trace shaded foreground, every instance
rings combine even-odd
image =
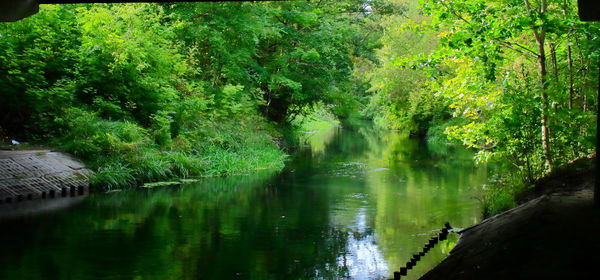
[[[590,279],[598,270],[600,244],[596,240],[600,227],[600,211],[593,208],[593,167],[577,168],[577,161],[570,171],[562,171],[540,181],[536,187],[537,191],[533,191],[525,196],[531,198],[536,192],[542,195],[517,207],[488,219],[462,231],[462,237],[456,246],[445,260],[432,270],[419,279],[425,280],[444,279]]]

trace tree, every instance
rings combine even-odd
[[[598,25],[579,22],[574,12],[574,1],[554,0],[425,0],[417,10],[424,14],[411,14],[411,8],[387,29],[382,39],[383,47],[378,53],[381,63],[370,75],[374,93],[370,107],[376,119],[385,119],[388,127],[400,128],[409,132],[424,131],[429,135],[442,131],[451,139],[478,150],[478,158],[482,160],[497,158],[511,162],[522,172],[525,181],[531,181],[556,166],[591,151],[593,144],[593,119],[597,104],[588,97],[596,94],[597,84],[591,83],[597,72],[594,62],[599,56],[598,39]]]
[[[568,101],[572,99],[574,90],[572,86],[561,86],[561,80],[574,80],[573,76],[569,79],[560,79],[558,53],[562,52],[561,41],[565,33],[574,38],[584,35],[597,27],[579,23],[578,29],[573,28],[576,20],[566,10],[573,5],[572,1],[559,1],[541,0],[534,3],[530,0],[468,1],[450,1],[436,0],[424,2],[424,7],[434,20],[431,26],[442,32],[443,49],[440,53],[448,59],[455,57],[463,57],[473,59],[484,68],[486,79],[501,88],[505,88],[509,78],[527,79],[533,75],[527,65],[528,61],[535,62],[537,70],[537,82],[534,87],[523,86],[514,90],[526,91],[531,90],[538,92],[539,97],[533,100],[539,109],[540,139],[543,161],[546,172],[551,171],[556,156],[565,158],[563,145],[555,152],[550,143],[560,144],[564,135],[552,136],[550,132],[558,133],[566,127],[586,127],[583,123],[566,125],[573,116],[565,118],[565,114],[581,115],[581,113],[567,112],[562,109],[560,91],[565,88],[569,89]],[[548,48],[550,50],[554,78],[550,79],[548,68]],[[567,49],[567,60],[571,60],[570,45]],[[553,131],[550,124],[550,118],[555,125]],[[580,77],[586,79],[587,73]],[[520,72],[524,75],[514,75]],[[573,141],[570,145],[577,145]]]

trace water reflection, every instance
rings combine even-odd
[[[84,201],[85,196],[77,196],[73,197],[60,197],[48,199],[25,200],[23,201],[11,203],[6,203],[0,204],[0,220],[13,219],[17,219],[40,213],[68,208],[78,204]]]
[[[350,226],[353,230],[348,232],[348,238],[346,248],[347,252],[342,256],[338,257],[338,266],[343,267],[349,272],[345,277],[357,279],[375,279],[386,278],[383,276],[389,274],[387,264],[374,237],[371,227],[367,225],[367,216],[366,209],[360,208],[355,218],[354,224]]]
[[[395,133],[377,131],[367,126],[306,134],[305,144],[281,172],[262,172],[251,175],[209,179],[182,187],[140,190],[88,197],[84,202],[69,209],[0,222],[0,279],[372,279],[384,279],[406,262],[446,220],[457,226],[468,225],[479,219],[479,206],[474,198],[474,187],[486,181],[487,168],[474,166],[467,151],[454,147],[428,144],[407,139]],[[429,253],[411,273],[409,279],[415,279],[442,259],[455,240],[449,240]]]

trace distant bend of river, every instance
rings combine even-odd
[[[200,182],[179,187],[168,187],[89,196],[82,202],[71,207],[10,220],[0,220],[0,279],[277,279],[387,279],[417,252],[445,221],[460,228],[479,222],[481,209],[477,198],[477,188],[488,180],[488,167],[474,165],[471,152],[459,147],[407,139],[394,132],[377,130],[367,124],[351,127],[304,133],[303,144],[281,172],[268,171],[247,175],[205,179]],[[457,238],[452,234],[450,239],[438,245],[423,258],[405,279],[416,279],[441,261],[453,246]]]

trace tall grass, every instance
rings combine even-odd
[[[524,185],[520,180],[514,177],[502,176],[495,176],[490,179],[489,183],[482,187],[481,192],[482,211],[484,218],[487,218],[513,208],[517,206],[516,196],[528,189],[529,187]]]
[[[282,169],[286,155],[277,146],[271,135],[276,133],[259,117],[239,116],[235,118],[213,120],[196,129],[192,129],[178,135],[167,145],[157,143],[146,129],[134,123],[101,119],[93,113],[81,110],[72,110],[67,118],[69,120],[67,132],[56,144],[84,160],[96,173],[91,181],[93,187],[109,189],[132,187],[146,183],[181,178],[215,176],[246,173],[261,169]]]

